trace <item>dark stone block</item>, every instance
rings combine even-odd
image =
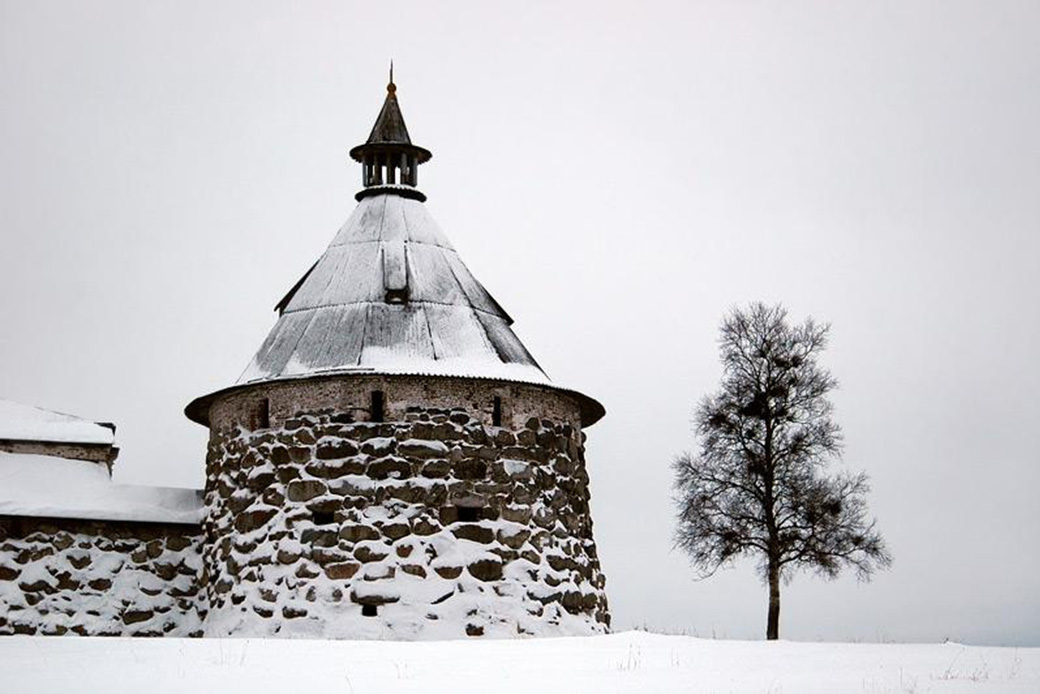
[[[152,618],[155,614],[153,610],[129,610],[123,613],[122,618],[123,623],[128,625],[145,621]]]
[[[452,532],[455,537],[472,541],[487,545],[495,540],[495,534],[492,529],[472,524],[466,524],[452,528]]]
[[[412,440],[404,441],[398,444],[398,454],[404,457],[412,459],[421,459],[442,458],[447,456],[449,452],[449,448],[439,441],[419,440],[414,439]]]
[[[420,518],[412,522],[412,530],[415,535],[422,536],[426,536],[431,535],[441,530],[441,527],[431,522],[425,518]]]
[[[261,499],[266,505],[278,507],[283,505],[285,501],[285,497],[278,487],[269,487],[262,492]]]
[[[491,560],[481,560],[471,563],[467,568],[470,574],[479,580],[487,582],[501,580],[503,573],[503,564],[499,562]]]
[[[407,478],[411,476],[411,466],[407,461],[396,458],[384,458],[368,464],[368,474],[372,479],[381,480],[391,478]]]
[[[288,606],[282,608],[282,616],[287,619],[293,619],[306,616],[308,613],[306,609]]]
[[[276,555],[276,559],[280,564],[287,565],[293,564],[300,559],[302,553],[283,549],[279,549]]]
[[[458,509],[454,506],[442,506],[439,510],[439,518],[442,525],[448,525],[457,522],[458,518]]]
[[[37,580],[30,582],[19,582],[18,585],[21,590],[25,592],[37,592],[51,594],[57,592],[56,588],[48,582],[43,580]]]
[[[273,470],[265,469],[261,469],[250,474],[246,485],[251,489],[258,491],[265,489],[275,481],[276,475]]]
[[[380,538],[381,534],[377,529],[362,525],[349,524],[344,526],[339,532],[339,538],[351,542],[357,542],[369,540],[376,540]]]
[[[345,458],[353,456],[358,453],[358,448],[354,443],[344,440],[336,442],[325,442],[319,443],[316,449],[316,457],[323,460]]]
[[[379,457],[394,454],[397,448],[397,443],[396,439],[390,438],[373,438],[363,443],[361,447],[361,453],[375,457]]]
[[[322,529],[306,529],[301,533],[300,540],[304,544],[322,547],[330,547],[337,546],[338,542],[338,534],[336,530]]]
[[[400,566],[401,570],[405,573],[426,579],[427,573],[423,566],[419,565],[404,564]]]
[[[402,500],[408,503],[419,503],[424,501],[427,497],[427,490],[418,486],[405,485],[388,488],[386,491],[389,497]]]
[[[435,567],[435,572],[441,577],[445,579],[454,579],[459,577],[462,572],[462,567],[443,566],[441,567]]]
[[[382,526],[381,530],[384,535],[392,540],[396,540],[404,537],[410,534],[411,530],[407,523],[390,523]]]
[[[307,501],[324,494],[328,491],[325,484],[321,482],[312,480],[295,480],[290,482],[287,488],[287,495],[289,500],[298,502]]]
[[[349,559],[349,555],[337,548],[326,548],[316,547],[312,549],[311,556],[313,560],[321,566],[325,566],[334,563],[345,561]]]
[[[327,514],[334,513],[343,507],[343,500],[337,497],[327,497],[314,500],[307,504],[306,508],[314,514]],[[318,521],[316,516],[314,522],[327,525],[328,521]]]
[[[487,477],[487,462],[476,458],[467,458],[454,465],[452,471],[455,477],[459,479],[470,480],[483,479]]]
[[[359,562],[342,562],[340,563],[330,564],[324,567],[325,574],[330,578],[336,580],[343,580],[352,578],[357,573],[361,566]]]
[[[310,461],[312,456],[311,448],[306,446],[291,446],[288,450],[292,462],[299,463],[305,463]]]
[[[261,509],[242,513],[236,517],[234,524],[237,531],[243,533],[250,532],[259,528],[266,524],[269,520],[275,516],[277,512],[275,509]]]
[[[296,577],[307,579],[313,578],[318,576],[319,572],[306,562],[298,564],[295,574]]]
[[[583,610],[583,598],[582,594],[575,591],[569,591],[564,593],[560,602],[567,611],[572,614],[580,614]]]
[[[380,561],[388,556],[388,552],[381,551],[368,545],[361,545],[355,549],[353,556],[363,563],[367,563]]]
[[[292,480],[300,478],[300,472],[295,466],[285,465],[287,466],[282,466],[277,469],[276,473],[278,480],[284,484],[286,484]]]
[[[161,540],[150,540],[146,545],[146,551],[149,558],[154,559],[160,556],[164,552],[163,543]]]
[[[178,565],[166,562],[157,562],[153,567],[153,571],[162,579],[166,581],[170,581],[178,575]]]
[[[470,443],[477,445],[484,445],[488,440],[488,436],[482,426],[476,425],[467,426],[466,434]]]
[[[429,478],[443,478],[447,476],[451,467],[447,460],[433,460],[426,463],[421,470],[421,476]]]
[[[524,545],[530,536],[530,532],[526,530],[521,530],[513,534],[507,534],[502,531],[499,531],[498,536],[498,541],[512,549],[518,549]]]

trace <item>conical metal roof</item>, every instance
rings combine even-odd
[[[512,320],[468,270],[423,203],[390,192],[363,198],[323,255],[277,306],[280,315],[273,329],[239,380],[240,384],[337,372],[365,372],[476,377],[549,384],[548,378],[510,328]]]

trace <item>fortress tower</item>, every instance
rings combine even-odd
[[[363,169],[358,205],[325,252],[277,304],[278,320],[237,384],[195,400],[186,408],[187,417],[210,428],[202,545],[209,613],[204,625],[206,635],[300,635],[348,638],[433,638],[604,633],[610,622],[592,530],[582,430],[604,416],[603,406],[588,396],[553,385],[510,328],[512,319],[472,275],[426,209],[416,174],[432,153],[410,141],[391,77],[384,103],[367,142],[349,151]]]

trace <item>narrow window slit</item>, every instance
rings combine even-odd
[[[376,617],[378,614],[378,607],[373,604],[363,604],[362,607],[362,616],[367,617]]]
[[[258,403],[256,413],[256,429],[265,429],[270,428],[270,402],[268,398],[262,398]]]
[[[502,400],[500,396],[494,396],[493,401],[492,425],[497,427],[502,425]]]
[[[382,390],[371,391],[371,399],[370,418],[372,422],[384,422],[384,394]]]

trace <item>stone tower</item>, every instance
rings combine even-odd
[[[553,385],[510,328],[512,320],[469,271],[424,206],[425,196],[416,188],[418,166],[430,160],[430,151],[412,144],[400,110],[391,73],[386,98],[368,140],[349,152],[363,167],[358,206],[319,259],[276,305],[279,318],[237,384],[192,401],[185,414],[211,430],[206,473],[203,551],[208,608],[206,635],[291,635],[342,638],[448,638],[464,636],[582,635],[606,632],[610,619],[592,529],[582,430],[604,416],[603,406],[588,396]]]

